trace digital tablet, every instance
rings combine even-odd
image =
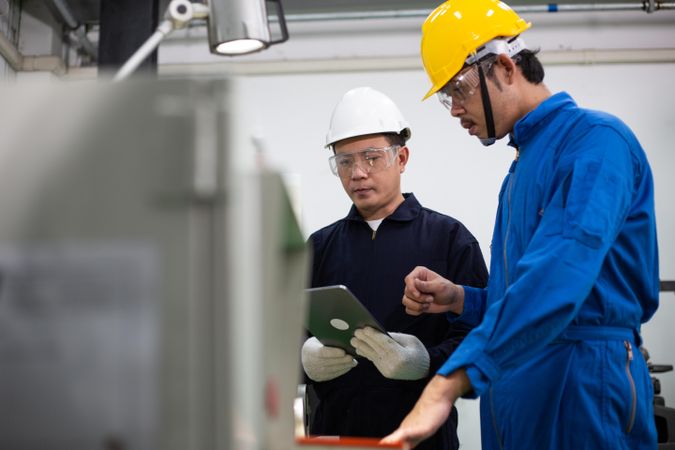
[[[351,346],[350,342],[355,330],[368,326],[386,333],[384,328],[371,314],[346,286],[342,285],[329,286],[307,289],[309,306],[307,329],[322,343],[327,346],[343,348],[349,354],[356,355],[355,349]]]

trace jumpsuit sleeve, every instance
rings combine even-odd
[[[464,285],[464,308],[461,314],[458,315],[450,312],[446,313],[447,317],[451,324],[458,323],[463,323],[472,328],[477,327],[481,322],[485,313],[487,298],[487,288],[480,288]]]
[[[478,243],[468,230],[462,228],[463,236],[458,239],[461,243],[458,249],[451,249],[448,256],[449,266],[448,277],[453,281],[459,284],[465,284],[476,286],[479,291],[487,284],[488,274],[484,259]],[[445,340],[436,346],[427,348],[430,358],[430,368],[429,372],[432,376],[451,355],[475,325],[458,321],[449,325]]]
[[[571,322],[590,292],[601,269],[602,263],[630,210],[634,189],[635,163],[628,145],[620,135],[611,128],[596,126],[575,143],[578,152],[562,182],[555,187],[539,224],[522,257],[509,277],[513,281],[506,290],[503,297],[495,300],[486,311],[482,323],[469,334],[461,345],[439,371],[440,375],[447,375],[461,367],[465,368],[473,389],[471,396],[480,396],[491,381],[499,378],[503,370],[517,365],[555,339]]]

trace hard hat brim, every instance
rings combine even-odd
[[[425,95],[422,99],[421,101],[423,101],[427,99],[433,95],[440,90],[441,87],[438,88],[434,86],[432,86],[432,87]]]

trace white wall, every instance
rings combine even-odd
[[[466,225],[478,239],[487,260],[499,186],[514,155],[504,140],[487,149],[467,134],[435,99],[423,103],[419,100],[428,83],[420,71],[399,71],[309,75],[290,75],[267,77],[251,77],[243,81],[240,94],[247,101],[243,113],[259,135],[264,135],[268,147],[266,157],[270,166],[295,175],[293,179],[300,184],[303,222],[306,234],[344,216],[351,205],[337,178],[329,172],[327,160],[330,152],[322,147],[331,110],[343,92],[355,86],[371,85],[390,95],[398,104],[411,123],[413,134],[410,144],[411,159],[404,177],[404,191],[414,191],[423,204],[456,217]],[[675,129],[675,88],[671,85],[675,75],[675,64],[634,65],[556,66],[547,69],[547,83],[553,91],[568,90],[582,106],[610,111],[619,116],[631,126],[645,148],[654,170],[660,246],[661,278],[675,280],[675,205],[671,198],[674,188],[675,153],[672,147],[671,130]],[[662,305],[654,320],[644,327],[645,343],[655,363],[675,364],[675,328],[669,324],[675,317],[675,300],[672,293],[662,295]],[[675,406],[675,382],[673,373],[660,375],[667,402]],[[649,83],[635,82],[648,77]]]
[[[414,191],[423,204],[458,218],[477,236],[487,260],[499,186],[514,154],[504,141],[486,149],[467,134],[435,99],[422,103],[420,99],[429,86],[420,66],[412,63],[419,37],[415,27],[403,26],[399,33],[362,34],[311,30],[300,36],[294,47],[275,50],[286,54],[253,57],[251,65],[221,64],[220,69],[250,73],[239,80],[237,91],[242,107],[236,111],[241,125],[242,150],[250,133],[264,139],[266,164],[288,174],[299,194],[302,220],[306,234],[345,215],[350,204],[337,179],[329,172],[327,160],[329,153],[323,146],[331,110],[344,92],[356,86],[370,85],[391,96],[411,123],[410,160],[403,182],[405,191]],[[651,162],[655,178],[662,279],[675,279],[675,205],[671,197],[675,187],[675,153],[672,147],[672,131],[675,127],[675,64],[671,56],[668,63],[623,63],[612,52],[621,49],[638,49],[629,58],[653,54],[653,49],[674,47],[675,39],[675,14],[655,16],[617,14],[600,17],[563,16],[559,18],[537,17],[543,25],[524,35],[530,46],[542,48],[542,60],[548,61],[546,82],[552,91],[567,90],[583,106],[613,112],[630,125],[641,141]],[[644,327],[645,343],[655,363],[675,364],[675,328],[670,324],[675,318],[675,299],[671,293],[661,295],[662,304],[654,319]],[[461,401],[460,436],[466,449],[480,448],[477,402]],[[169,43],[163,55],[165,64],[175,72],[180,46],[186,46],[197,64],[203,41]],[[667,403],[675,406],[675,375],[671,372],[660,376]],[[244,166],[252,166],[254,160],[251,154],[237,153],[236,160]],[[288,58],[286,67],[272,64],[266,69],[265,60],[277,61]],[[604,59],[613,63],[582,64],[583,61],[598,61]],[[302,57],[294,54],[294,48],[308,59],[301,65]],[[357,29],[363,32],[364,24],[356,24]],[[385,55],[378,68],[377,57]],[[215,62],[209,55],[202,60]]]

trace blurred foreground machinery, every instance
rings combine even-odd
[[[305,285],[308,268],[305,244],[279,176],[266,172],[244,173],[234,171],[230,160],[236,123],[229,81],[167,80],[111,84],[88,83],[0,86],[0,273],[0,449],[144,449],[180,450],[295,449],[292,407],[299,378],[297,354],[303,330]]]

